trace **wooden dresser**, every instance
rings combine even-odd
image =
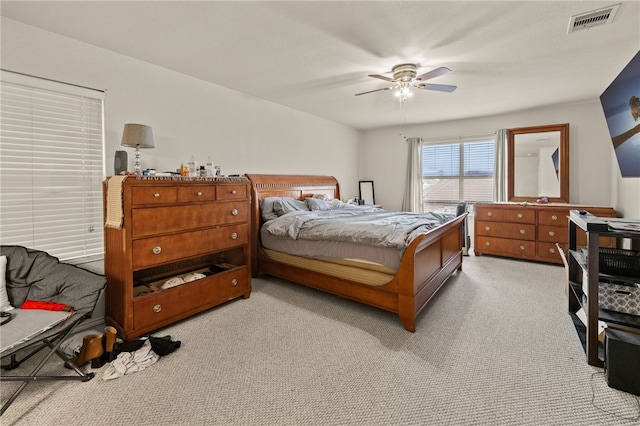
[[[249,180],[243,177],[196,180],[176,178],[146,178],[131,176],[122,182],[122,195],[123,223],[119,229],[105,227],[105,274],[108,278],[105,308],[107,324],[115,326],[119,334],[126,339],[134,338],[232,299],[240,297],[249,298],[251,290],[250,274],[249,221]],[[108,184],[109,180],[104,184],[105,218],[108,210]],[[190,281],[194,273],[206,276]],[[186,283],[170,286],[181,280]]]
[[[491,204],[476,204],[475,208],[474,239],[474,253],[478,255],[487,254],[553,263],[562,264],[562,260],[557,250],[556,243],[560,244],[566,252],[568,241],[568,223],[569,209],[586,210],[596,216],[603,217],[615,217],[616,213],[613,208],[563,204],[489,203]],[[610,239],[602,239],[601,246],[615,246],[615,241]],[[586,245],[586,237],[583,233],[577,236],[582,245]]]

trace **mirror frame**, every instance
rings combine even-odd
[[[371,181],[359,181],[359,196],[360,200],[363,200],[367,203],[364,205],[375,205],[374,183],[371,179]],[[369,193],[372,196],[369,200]]]
[[[516,196],[514,193],[514,187],[515,175],[514,171],[515,161],[515,136],[522,134],[549,132],[560,131],[559,153],[560,159],[559,163],[560,193],[560,197],[549,197],[549,202],[569,203],[569,123],[507,129],[507,149],[508,187],[507,200],[516,202],[529,201],[535,202],[539,197]]]

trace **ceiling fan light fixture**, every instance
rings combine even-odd
[[[411,88],[433,90],[443,92],[453,92],[458,87],[451,85],[425,83],[427,80],[447,74],[451,72],[450,68],[440,67],[417,76],[418,64],[405,63],[397,65],[392,68],[392,78],[376,74],[371,74],[368,76],[394,84],[391,86],[355,94],[356,96],[393,89],[396,97],[398,97],[401,103],[405,101],[412,96]]]

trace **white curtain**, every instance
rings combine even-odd
[[[402,207],[402,211],[413,212],[423,212],[422,198],[422,138],[407,138],[407,142],[409,146],[408,153],[408,158],[406,172],[406,179],[405,190]]]
[[[495,158],[494,181],[493,202],[502,202],[507,201],[507,179],[506,172],[507,174],[506,157],[506,145],[507,129],[500,129],[496,132],[495,141]]]

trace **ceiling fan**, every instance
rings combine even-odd
[[[458,87],[452,85],[434,84],[426,83],[427,80],[450,73],[452,71],[445,67],[440,67],[417,76],[417,70],[420,66],[417,64],[406,63],[397,65],[392,68],[391,72],[393,76],[392,78],[376,74],[368,75],[371,77],[383,80],[394,84],[391,86],[356,94],[355,96],[393,89],[397,89],[396,95],[402,102],[412,95],[411,88],[440,91],[443,92],[452,92]]]

